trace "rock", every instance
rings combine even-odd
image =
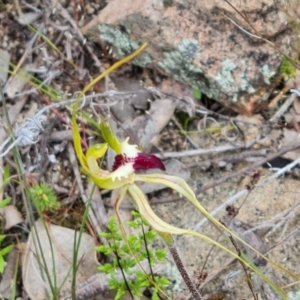
[[[124,95],[118,95],[110,96],[110,101],[115,104],[110,107],[111,111],[118,121],[122,123],[127,122],[125,121],[132,120],[135,116],[135,109],[147,110],[149,104],[148,99],[150,100],[153,98],[151,93],[141,86],[140,82],[136,81],[116,78],[111,77],[114,84],[119,91],[126,92],[133,92],[132,94]]]
[[[176,80],[198,88],[206,95],[239,112],[250,115],[254,111],[268,98],[272,79],[279,71],[282,59],[281,54],[269,44],[246,33],[231,22],[226,16],[230,17],[242,28],[254,34],[256,33],[231,6],[222,0],[201,1],[185,0],[113,0],[108,2],[106,7],[100,12],[97,18],[83,28],[83,33],[95,24],[100,32],[100,38],[106,43],[114,47],[118,58],[126,56],[144,42],[148,43],[147,50],[133,62],[143,67],[150,64],[173,76]],[[245,0],[241,6],[241,0],[231,0],[231,5],[246,16],[256,32],[271,41],[286,54],[291,55],[294,51],[294,39],[289,28],[286,16],[281,8],[285,0]]]

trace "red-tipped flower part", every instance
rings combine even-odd
[[[162,161],[159,158],[152,154],[138,153],[137,157],[135,159],[134,157],[133,166],[134,170],[140,170],[155,169],[159,169],[164,171],[166,170],[164,165]]]
[[[165,167],[161,160],[154,155],[152,154],[138,153],[136,157],[134,158],[127,157],[125,154],[119,154],[115,156],[115,159],[112,170],[114,171],[118,169],[120,167],[132,162],[132,166],[135,171],[137,170],[158,169],[165,171]]]

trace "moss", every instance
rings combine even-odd
[[[290,61],[284,56],[282,62],[281,68],[280,69],[281,75],[286,77],[291,78],[295,77],[296,73],[296,69],[295,69]]]
[[[100,38],[106,43],[111,46],[115,48],[118,58],[122,58],[128,55],[134,51],[139,47],[138,43],[128,37],[128,33],[125,33],[118,29],[112,27],[106,24],[99,24],[98,26],[100,33]],[[149,54],[144,51],[139,57],[133,60],[133,63],[142,67],[144,67],[152,61],[152,60]]]

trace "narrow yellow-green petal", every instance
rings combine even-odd
[[[186,230],[178,228],[167,223],[160,219],[154,212],[150,206],[146,197],[142,190],[135,184],[131,184],[133,185],[128,186],[128,193],[131,198],[136,206],[139,212],[152,227],[156,230],[160,232],[164,232],[178,235],[186,233]]]
[[[98,164],[97,159],[102,158],[105,154],[107,150],[108,147],[107,144],[96,144],[94,145],[87,150],[86,156],[87,164],[91,172],[92,173],[96,175],[96,174],[100,174],[101,170]]]
[[[242,257],[246,258],[245,254],[241,257],[237,254],[228,249],[216,241],[204,235],[195,232],[187,229],[186,234],[194,236],[213,244],[219,248],[225,251],[235,258],[240,261],[254,272],[259,276],[272,287],[274,291],[278,293],[278,294],[283,300],[287,300],[287,294],[278,286],[271,280],[260,271],[258,267],[257,267],[252,263],[250,259],[243,259]]]
[[[74,106],[72,114],[72,124],[73,140],[76,154],[82,167],[85,169],[89,169],[87,167],[86,159],[82,150],[81,144],[81,140],[79,130],[76,119],[76,110],[78,106],[78,104],[77,102]]]
[[[125,186],[119,189],[117,198],[115,203],[114,206],[115,211],[118,212],[119,210],[119,208],[127,192],[128,188],[128,186]],[[119,215],[117,212],[117,216],[119,219]]]
[[[163,232],[159,232],[158,230],[158,233],[168,247],[170,247],[174,246],[174,241],[173,236],[169,233]]]
[[[163,291],[157,283],[153,280],[152,276],[149,276],[145,269],[143,267],[136,254],[132,249],[129,243],[128,244],[128,239],[124,228],[123,223],[120,217],[119,210],[119,208],[127,192],[128,186],[123,186],[118,192],[118,193],[114,207],[117,218],[118,219],[119,227],[121,231],[123,238],[127,245],[129,250],[130,250],[131,254],[135,259],[140,268],[144,273],[145,275],[155,288],[159,291],[161,295],[163,295],[165,300],[166,299],[171,300],[167,294]]]
[[[73,139],[76,153],[81,165],[83,173],[87,176],[98,186],[104,189],[108,189],[110,190],[117,189],[127,184],[131,184],[133,182],[134,174],[130,174],[126,177],[119,178],[116,175],[118,171],[112,172],[100,169],[96,160],[96,159],[104,156],[107,149],[107,144],[97,144],[91,147],[87,152],[87,156],[85,156],[82,150],[79,129],[76,120],[76,109],[78,105],[76,103],[74,110],[73,108],[72,121]]]
[[[122,65],[128,62],[136,57],[147,47],[147,43],[144,43],[136,50],[131,54],[115,63],[110,67],[94,79],[83,89],[81,94],[83,95],[93,86],[98,82]],[[119,141],[118,141],[114,132],[112,129],[111,125],[108,121],[102,120],[100,127],[103,137],[105,140],[114,151],[119,154],[121,153],[121,146]],[[79,96],[78,99],[82,99],[82,96]]]
[[[127,178],[122,178],[122,180],[117,179],[113,180],[111,176],[111,172],[100,169],[96,161],[97,155],[101,154],[106,151],[107,146],[103,146],[98,153],[94,146],[88,150],[89,156],[89,162],[87,162],[87,159],[82,150],[80,137],[79,130],[76,120],[75,108],[72,115],[72,124],[73,138],[75,150],[76,153],[82,168],[82,172],[87,176],[97,185],[102,188],[111,190],[119,188],[123,186],[132,182],[133,181],[132,176]]]
[[[252,250],[261,257],[263,258],[277,268],[290,275],[300,281],[300,276],[286,269],[279,264],[271,260],[247,243],[233,232],[228,229],[227,227],[222,224],[209,213],[201,204],[197,199],[194,193],[184,179],[178,177],[162,174],[136,174],[135,179],[136,181],[140,181],[152,183],[156,183],[164,185],[176,191],[181,195],[185,197],[206,217],[214,224],[228,233],[238,240],[247,247]]]
[[[150,206],[142,190],[135,184],[128,186],[128,193],[134,202],[137,207],[139,212],[146,221],[156,230],[160,232],[167,237],[169,242],[169,234],[181,235],[185,234],[194,236],[206,241],[216,246],[226,252],[240,261],[259,275],[265,281],[284,299],[286,299],[286,295],[285,292],[260,271],[259,272],[257,267],[254,268],[249,262],[244,260],[237,254],[228,249],[224,246],[216,241],[204,235],[194,232],[194,231],[178,228],[167,223],[160,219],[154,212]]]
[[[133,59],[137,56],[147,47],[147,43],[143,43],[139,48],[129,55],[124,58],[120,60],[115,63],[102,73],[100,74],[94,79],[86,86],[84,88],[82,91],[82,94],[84,94],[92,87],[98,82],[122,65],[128,62]]]
[[[114,131],[112,127],[112,125],[110,121],[105,119],[102,117],[101,119],[100,128],[102,136],[105,141],[117,154],[121,154],[122,149],[121,144],[118,140]]]

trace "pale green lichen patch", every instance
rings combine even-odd
[[[232,75],[232,71],[238,67],[229,59],[227,57],[222,63],[222,68],[221,72],[217,73],[216,77],[215,75],[215,81],[219,84],[217,85],[221,86],[224,91],[224,92],[229,93],[235,92],[235,84],[234,79]]]
[[[130,54],[134,51],[139,48],[138,43],[133,40],[129,38],[127,33],[124,33],[117,29],[106,24],[99,24],[98,26],[100,33],[100,38],[106,43],[111,46],[115,48],[118,58],[120,59]],[[144,51],[139,57],[133,60],[133,63],[142,67],[144,67],[152,61],[152,60],[149,54]]]
[[[196,86],[198,85],[199,78],[203,73],[201,69],[194,66],[192,59],[196,56],[201,56],[201,49],[197,40],[193,39],[188,39],[184,38],[175,51],[168,52],[164,53],[164,57],[162,60],[158,61],[158,65],[164,70],[173,76],[177,80],[182,82],[189,83]]]
[[[256,93],[255,92],[255,90],[251,84],[249,84],[248,80],[243,76],[242,75],[244,74],[241,75],[242,77],[240,81],[240,88],[242,91],[246,91],[250,94]]]
[[[240,64],[242,68],[241,67],[239,78],[240,76],[240,83],[239,87],[241,91],[245,91],[251,94],[255,93],[256,90],[254,88],[249,82],[247,79],[247,76],[246,76],[249,71],[250,73],[252,68],[249,66],[247,66],[247,64],[245,60],[241,60]]]
[[[195,39],[190,39],[184,38],[178,47],[179,52],[184,56],[191,59],[195,57],[196,56],[200,56],[201,54],[201,48],[197,40]]]
[[[292,291],[294,292],[289,292],[288,295],[288,300],[299,300],[300,298],[300,291]]]
[[[252,70],[247,67],[246,61],[242,60],[239,65],[240,65],[238,72],[240,78],[234,78],[232,74],[234,70],[239,67],[230,59],[226,58],[222,63],[222,70],[218,73],[217,73],[215,77],[215,81],[218,86],[221,90],[229,95],[231,95],[231,99],[233,102],[237,102],[239,98],[239,94],[242,92],[246,92],[250,94],[255,93],[255,89],[249,82],[247,78],[247,72]]]
[[[275,71],[270,69],[270,68],[266,63],[264,66],[259,69],[259,72],[263,75],[264,81],[265,83],[269,85],[270,84],[270,80],[276,73]]]
[[[168,292],[182,292],[182,287],[183,280],[181,275],[176,266],[169,263],[162,273],[165,277],[170,278],[172,278],[174,283],[172,286],[172,290],[170,291],[167,289]]]

